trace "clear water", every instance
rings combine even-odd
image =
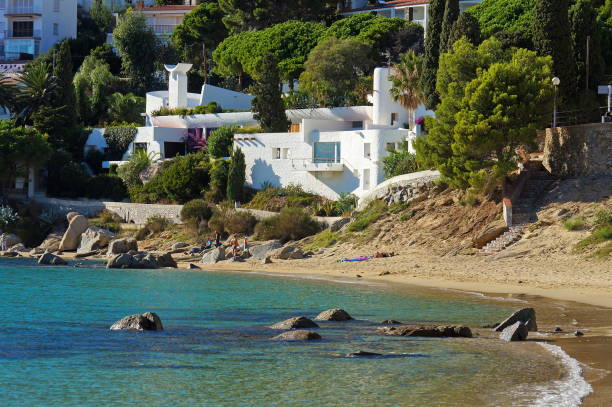
[[[402,406],[519,405],[530,398],[525,393],[508,398],[508,385],[547,381],[553,365],[545,357],[539,362],[517,358],[510,347],[501,352],[493,340],[429,339],[384,337],[374,334],[375,324],[384,319],[397,319],[407,323],[463,323],[476,326],[497,321],[515,307],[511,304],[499,305],[372,286],[232,273],[199,273],[175,271],[111,271],[99,269],[36,267],[32,261],[0,259],[0,387],[3,406]],[[346,323],[323,323],[319,331],[324,340],[305,344],[270,341],[276,333],[266,326],[298,314],[313,318],[320,310],[342,306],[358,320]],[[108,327],[124,315],[153,311],[161,316],[165,330],[158,332],[109,332]],[[383,358],[346,358],[345,354],[359,349],[385,353]]]

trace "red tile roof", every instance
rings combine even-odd
[[[135,10],[142,11],[189,11],[194,9],[199,6],[189,5],[168,5],[166,6],[156,6],[146,7],[139,9],[138,8]]]
[[[365,7],[353,9],[347,8],[343,11],[347,12],[358,11],[371,10],[380,9],[401,7],[417,5],[428,4],[431,0],[390,0],[392,1],[387,1],[383,4],[369,5]]]

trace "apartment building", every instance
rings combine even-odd
[[[77,0],[0,0],[0,61],[8,61],[29,60],[47,51],[55,44],[66,38],[75,38],[77,34]]]

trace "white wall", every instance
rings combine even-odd
[[[43,14],[41,23],[42,37],[40,45],[40,54],[44,53],[50,49],[54,44],[61,41],[66,38],[76,38],[77,34],[77,0],[60,0],[60,7],[58,12],[54,7],[54,0],[40,0],[43,6]],[[54,24],[57,24],[58,30],[57,34],[54,33]]]

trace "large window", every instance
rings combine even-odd
[[[12,37],[34,37],[34,30],[33,21],[13,21],[13,30]]]
[[[314,154],[313,161],[316,163],[340,163],[340,142],[314,142]]]

